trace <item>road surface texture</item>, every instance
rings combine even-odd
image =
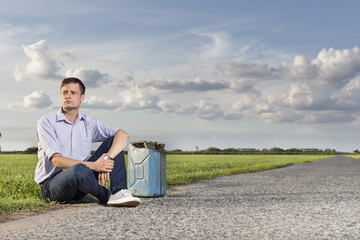
[[[152,198],[142,199],[142,204],[135,208],[119,208],[102,206],[96,203],[84,204],[80,207],[75,205],[61,209],[0,224],[0,239],[7,239],[360,239],[360,160],[337,156],[311,163],[298,164],[282,168],[253,173],[222,177],[168,190],[167,196],[162,198]]]

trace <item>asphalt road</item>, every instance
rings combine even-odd
[[[222,177],[168,190],[167,196],[162,198],[142,199],[143,203],[135,208],[122,208],[106,207],[95,203],[78,205],[17,220],[0,224],[0,239],[7,239],[360,239],[360,160],[338,156],[311,163],[298,164],[283,168],[254,173]]]

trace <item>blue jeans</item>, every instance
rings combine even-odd
[[[92,170],[83,164],[76,164],[65,170],[49,178],[41,188],[41,193],[43,197],[55,201],[63,202],[65,201],[78,200],[89,194],[90,194],[97,198],[101,203],[106,203],[111,193],[113,194],[121,190],[127,188],[127,179],[125,163],[124,153],[123,151],[114,158],[114,166],[112,171],[110,174],[110,188],[108,189],[98,184],[98,173]],[[87,161],[93,162],[100,158],[102,154],[108,152],[113,142],[113,137],[106,139],[97,150]]]

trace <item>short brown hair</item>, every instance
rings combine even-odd
[[[86,94],[85,93],[86,88],[82,81],[80,79],[72,77],[68,78],[66,78],[62,81],[61,86],[61,88],[65,85],[72,83],[78,83],[80,88],[81,94],[82,95]]]

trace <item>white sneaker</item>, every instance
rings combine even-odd
[[[133,197],[131,193],[128,189],[123,189],[118,192],[114,194],[111,194],[107,203],[110,206],[130,207],[134,207],[140,204],[140,199],[136,197]]]

